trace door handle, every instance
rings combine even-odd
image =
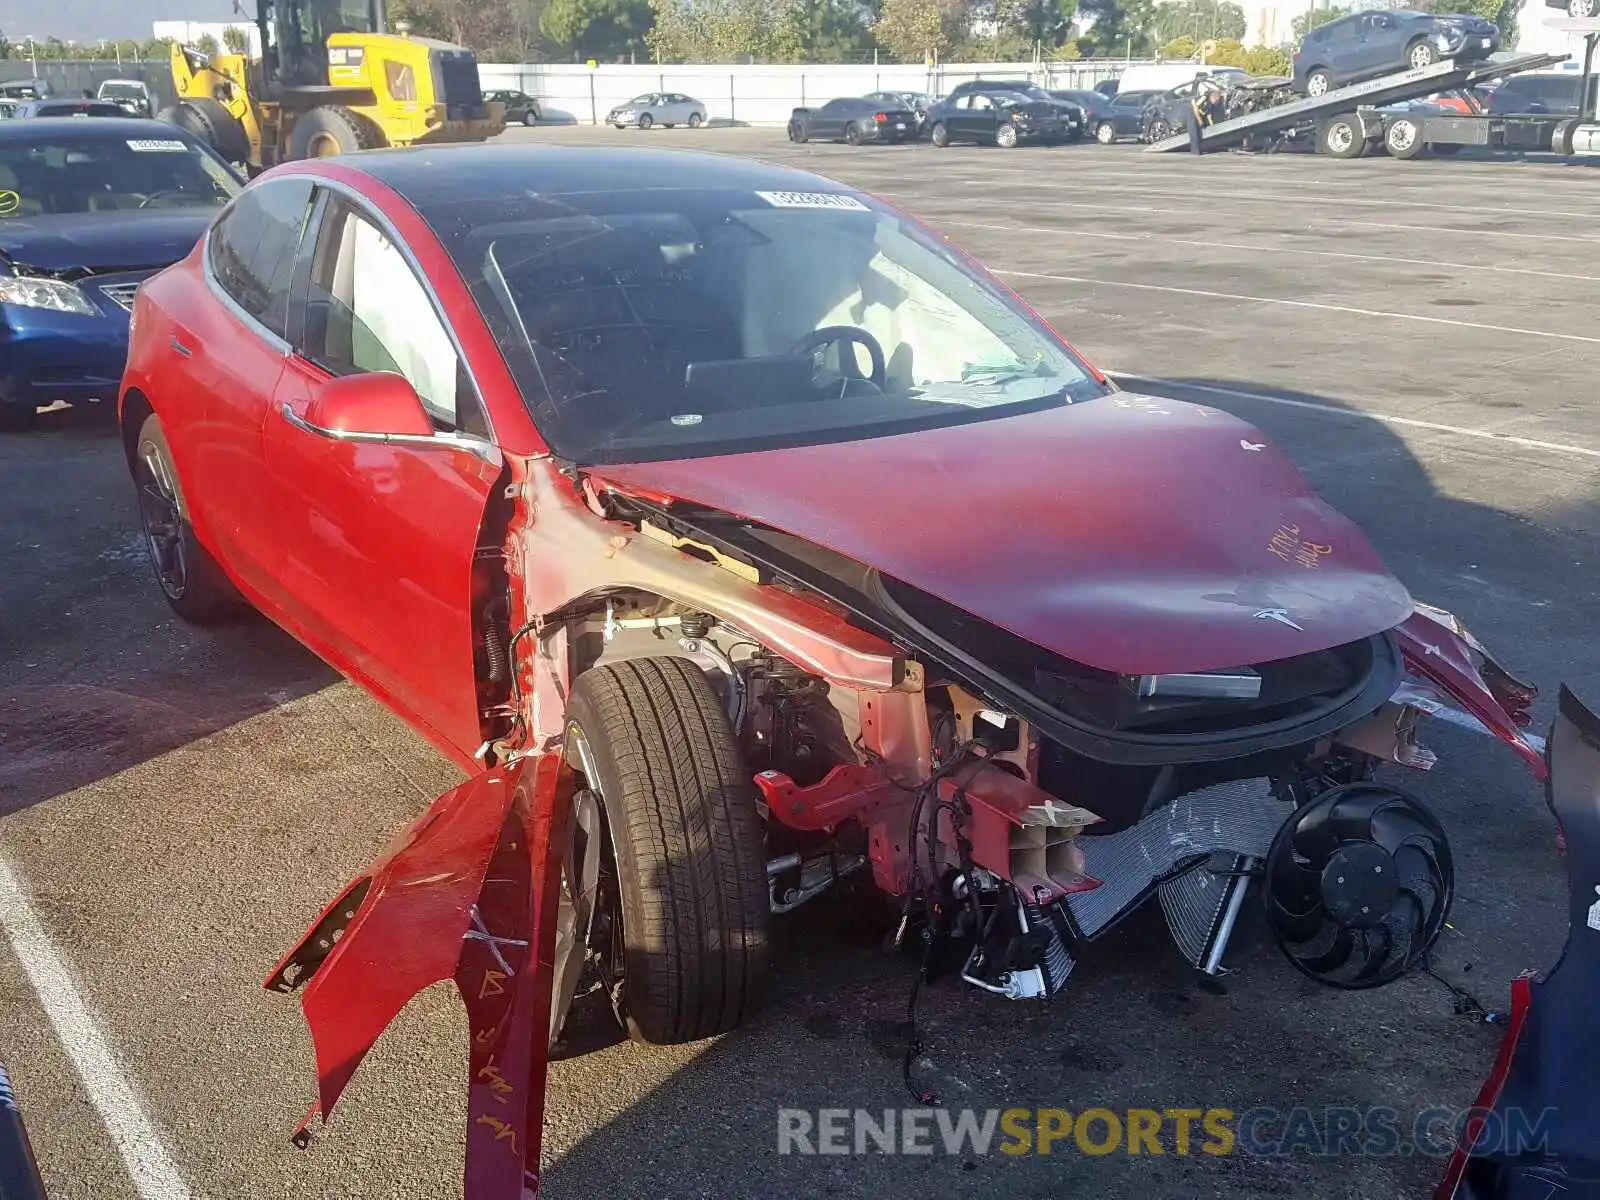
[[[176,335],[172,335],[170,339],[170,346],[173,351],[186,358],[192,357],[193,352],[191,348],[187,345]]]

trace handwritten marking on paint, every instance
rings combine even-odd
[[[22,198],[19,193],[13,190],[0,190],[0,216],[9,216],[15,214],[22,206]]]
[[[1267,543],[1266,551],[1286,562],[1294,562],[1308,569],[1317,569],[1321,559],[1332,551],[1332,544],[1318,544],[1304,538],[1298,525],[1284,524],[1277,529]]]
[[[517,1151],[517,1133],[514,1127],[494,1117],[485,1114],[477,1117],[474,1123],[478,1125],[485,1125],[495,1130],[494,1142],[509,1141],[511,1152],[515,1155]]]
[[[502,995],[505,990],[502,982],[507,978],[505,973],[491,969],[487,969],[479,988],[478,999],[483,999],[489,996]]]
[[[1260,452],[1265,450],[1266,443],[1254,443],[1242,438],[1239,444],[1242,449],[1252,452]]]
[[[507,1080],[491,1058],[477,1073],[477,1078],[486,1082],[491,1092],[500,1103],[509,1103],[509,1098],[515,1091],[514,1086]]]

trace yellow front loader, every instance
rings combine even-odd
[[[421,143],[482,141],[504,130],[504,105],[484,102],[474,52],[447,43],[386,31],[383,0],[258,0],[256,25],[260,36],[261,58],[232,53],[209,56],[174,43],[171,64],[178,103],[157,115],[210,142],[223,156],[257,171],[286,160]]]

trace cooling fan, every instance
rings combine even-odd
[[[1305,975],[1331,986],[1354,989],[1382,986],[1400,977],[1420,960],[1444,928],[1453,892],[1453,869],[1447,839],[1438,821],[1419,800],[1395,788],[1364,782],[1331,788],[1297,810],[1276,835],[1265,864],[1263,881],[1268,923],[1285,956]]]

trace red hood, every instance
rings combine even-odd
[[[1125,393],[1046,411],[925,432],[835,444],[606,468],[603,476],[623,487],[666,494],[772,526],[867,564],[1071,660],[1122,674],[1225,668],[1280,659],[1357,640],[1395,626],[1412,612],[1412,601],[1357,527],[1312,494],[1292,464],[1252,426],[1216,409]],[[1278,609],[1300,629],[1263,614]]]

